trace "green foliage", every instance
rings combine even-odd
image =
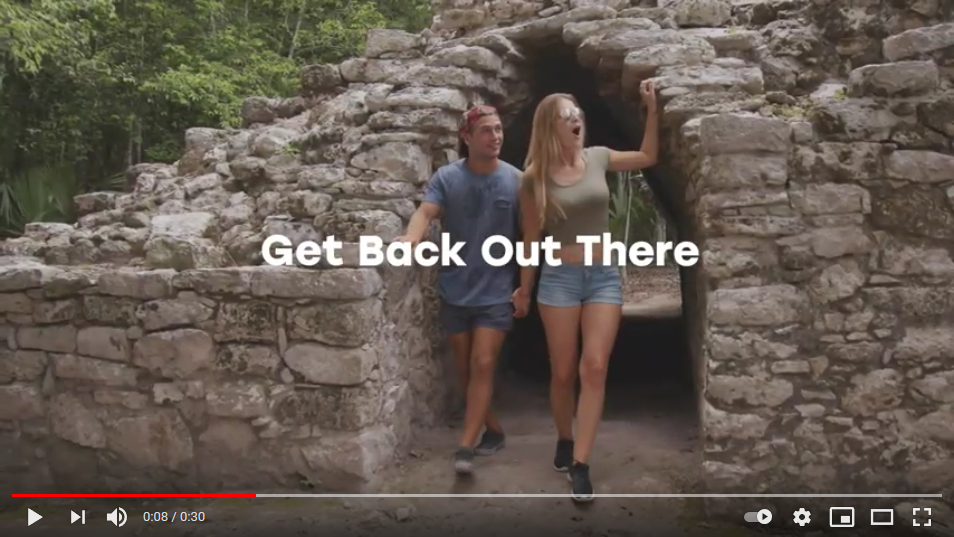
[[[611,190],[610,205],[610,231],[614,241],[625,242],[628,246],[639,241],[654,241],[654,232],[657,219],[661,217],[653,204],[647,203],[645,199],[640,193],[649,188],[644,179],[639,172],[628,174],[620,173],[612,175],[609,182]]]
[[[75,176],[68,166],[56,168],[37,168],[26,174],[18,176],[0,185],[0,236],[20,236],[26,224],[34,222],[74,222],[74,213],[73,198],[77,193]]]
[[[0,182],[11,215],[16,207],[27,207],[15,217],[0,215],[13,229],[22,229],[22,220],[56,212],[38,208],[36,200],[51,198],[35,189],[88,191],[131,165],[145,160],[171,162],[181,156],[184,131],[191,126],[237,127],[242,100],[253,95],[281,97],[297,94],[302,64],[338,62],[361,52],[368,29],[383,26],[417,32],[431,22],[429,0],[31,0],[0,0]],[[48,177],[32,191],[21,185],[22,177]],[[70,169],[70,174],[48,172],[49,168]],[[12,196],[29,196],[28,202],[12,201]],[[49,181],[62,181],[64,186],[54,188]]]

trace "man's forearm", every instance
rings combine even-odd
[[[412,240],[416,242],[423,240],[424,235],[433,219],[422,211],[418,210],[412,216],[409,222],[407,230],[405,235]]]

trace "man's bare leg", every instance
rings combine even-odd
[[[473,332],[465,332],[450,336],[449,340],[454,354],[465,398],[467,394],[470,377],[470,366],[472,351]],[[496,433],[503,434],[502,426],[491,408],[487,413],[487,417],[484,424],[487,430]],[[480,445],[478,445],[478,452],[481,453]]]
[[[492,400],[495,368],[506,333],[500,330],[479,327],[474,330],[469,364],[470,374],[467,390],[467,402],[464,421],[464,430],[461,436],[459,454],[468,450],[473,450],[481,430],[486,423]],[[472,472],[472,461],[459,455],[454,466],[459,473],[466,474]],[[502,434],[500,438],[502,446]]]

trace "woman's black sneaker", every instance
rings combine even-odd
[[[573,462],[574,441],[562,439],[557,441],[556,452],[553,464],[554,469],[559,472],[567,472]]]
[[[594,497],[593,488],[589,475],[589,466],[583,463],[573,462],[567,475],[568,479],[571,484],[571,491],[572,499],[577,502],[587,502],[592,501]]]
[[[505,435],[501,432],[491,430],[487,428],[475,449],[475,453],[478,455],[490,455],[499,451],[505,447]]]

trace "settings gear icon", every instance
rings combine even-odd
[[[803,527],[812,521],[810,512],[801,507],[798,511],[794,512],[794,522],[800,526]]]

